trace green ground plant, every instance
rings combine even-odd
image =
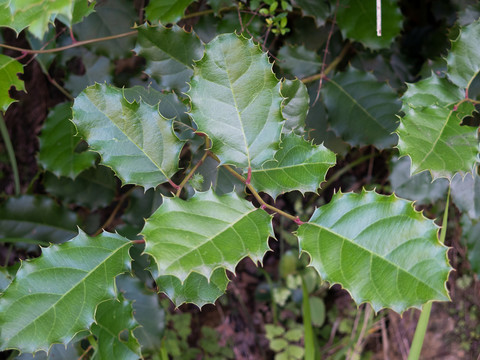
[[[188,350],[215,358],[233,356],[215,348],[186,349],[186,325],[170,332],[158,327],[164,312],[154,291],[166,294],[177,307],[185,303],[212,304],[225,292],[238,264],[247,257],[260,266],[271,247],[269,239],[289,237],[319,276],[318,280],[343,286],[357,305],[368,303],[375,314],[387,308],[400,314],[412,307],[420,309],[436,301],[450,301],[446,285],[450,270],[445,241],[448,201],[442,228],[414,208],[418,187],[413,198],[401,194],[415,180],[440,199],[451,197],[463,214],[465,238],[472,250],[479,247],[473,235],[478,224],[477,123],[480,21],[466,16],[475,13],[473,8],[461,8],[458,22],[452,25],[451,48],[435,55],[437,63],[425,62],[420,81],[398,68],[407,66],[395,42],[402,29],[403,16],[396,1],[383,1],[383,36],[375,35],[375,6],[365,7],[358,1],[267,1],[233,2],[222,0],[150,1],[137,17],[130,1],[95,3],[78,0],[27,0],[28,7],[15,0],[0,3],[0,25],[23,34],[34,50],[0,45],[21,58],[0,54],[0,111],[5,114],[15,101],[9,89],[23,90],[21,55],[31,56],[68,100],[51,108],[40,135],[38,161],[44,194],[37,194],[20,178],[12,145],[2,117],[0,123],[15,185],[15,196],[6,196],[0,207],[0,241],[24,248],[41,246],[41,256],[1,270],[2,292],[0,299],[0,349],[26,353],[68,351],[98,359],[124,359],[180,357]],[[334,178],[381,152],[387,155],[389,167],[406,160],[405,181],[392,194],[373,180],[357,192],[339,189],[328,201],[321,193],[333,182],[326,174],[353,149],[370,146],[373,153],[358,157],[334,174]],[[303,332],[273,324],[265,330],[278,359],[317,358],[320,353],[312,328],[320,315],[312,314],[310,302],[322,301],[308,290],[303,269],[290,271],[288,263],[285,278],[289,273],[303,291]],[[122,76],[112,71],[113,62],[128,56],[131,49],[142,62],[147,79],[136,69]],[[67,73],[61,84],[50,76],[51,68],[66,68],[81,59],[84,74]],[[291,208],[279,206],[275,200],[293,191],[306,197]],[[116,202],[103,223],[97,210]],[[108,25],[120,23],[124,24],[113,32]],[[70,345],[64,351],[55,344]]]

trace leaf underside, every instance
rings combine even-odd
[[[253,41],[234,34],[225,34],[217,37],[207,45],[204,57],[195,64],[194,74],[188,94],[192,102],[191,115],[198,127],[198,131],[208,134],[213,143],[212,150],[222,162],[244,168],[260,166],[264,162],[272,158],[278,144],[283,123],[281,108],[283,98],[280,93],[280,84],[273,73],[267,57]]]
[[[263,191],[275,198],[281,193],[295,190],[299,190],[303,193],[307,191],[316,192],[321,182],[325,180],[326,174],[329,168],[335,164],[336,160],[335,154],[322,145],[316,145],[305,140],[301,137],[291,133],[283,138],[281,145],[281,149],[275,154],[275,159],[266,162],[261,169],[256,169],[252,170],[251,182],[254,188],[258,191]]]
[[[216,268],[222,268],[234,272],[238,262],[244,258],[249,257],[255,262],[261,262],[265,253],[269,250],[268,241],[269,236],[273,236],[273,231],[271,223],[271,216],[261,209],[257,209],[249,202],[240,198],[234,193],[218,196],[210,191],[197,193],[187,201],[177,198],[164,198],[164,202],[156,212],[148,219],[142,232],[144,236],[146,244],[145,252],[152,256],[157,264],[159,274],[175,276],[183,283],[192,272],[197,272],[210,280]]]
[[[94,315],[98,304],[114,296],[114,277],[128,270],[130,259],[128,251],[131,245],[130,241],[116,234],[104,233],[93,239],[81,231],[78,236],[66,243],[43,249],[41,258],[23,262],[15,279],[0,299],[0,349],[17,349],[22,352],[47,351],[53,343],[68,343],[78,331],[87,330],[94,321]]]
[[[394,195],[388,196],[364,191],[360,194],[352,193],[336,193],[330,203],[317,209],[308,223],[300,226],[298,232],[300,248],[310,256],[312,266],[318,271],[322,278],[331,283],[338,283],[348,290],[357,304],[369,301],[376,312],[383,308],[390,308],[397,312],[401,313],[410,307],[419,307],[428,301],[435,300],[444,301],[449,300],[445,285],[450,269],[446,256],[447,248],[439,242],[437,235],[438,229],[435,224],[414,209],[411,202],[398,198]]]
[[[141,101],[130,103],[124,98],[122,90],[112,86],[96,84],[84,90],[76,99],[73,109],[74,113],[73,120],[83,138],[88,142],[91,148],[102,156],[102,162],[113,169],[124,184],[136,184],[149,189],[169,180],[172,175],[178,170],[178,159],[183,144],[173,132],[172,121],[164,118],[158,111],[158,107],[153,107]]]

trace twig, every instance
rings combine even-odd
[[[206,148],[207,148],[203,156],[202,157],[192,169],[189,173],[178,186],[177,191],[175,197],[179,197],[183,188],[189,180],[190,179],[205,160],[208,155],[208,149],[210,146],[209,144],[210,142],[208,138],[206,138]]]
[[[359,358],[361,353],[362,347],[362,343],[369,323],[372,307],[367,303],[365,306],[364,319],[361,331],[353,350],[353,355],[356,359],[357,355]]]
[[[78,360],[82,360],[88,352],[92,349],[93,349],[93,346],[91,345],[90,344],[87,348],[78,359]]]
[[[301,79],[302,82],[306,84],[317,80],[325,78],[333,69],[335,69],[338,64],[344,57],[347,53],[350,47],[350,43],[347,43],[340,53],[330,64],[325,70],[322,69],[321,73],[317,74]]]
[[[382,317],[381,320],[381,330],[382,340],[383,356],[385,360],[389,360],[389,354],[388,356],[389,347],[388,336],[385,321],[385,317]]]
[[[97,236],[102,233],[102,231],[106,228],[112,223],[121,207],[123,203],[133,190],[135,188],[133,187],[130,189],[122,195],[121,196],[117,204],[106,221],[105,222],[93,235],[94,237]]]
[[[21,190],[20,185],[20,181],[18,169],[15,154],[7,128],[4,119],[2,112],[0,110],[0,131],[7,151],[12,170],[14,181],[15,191],[15,195],[20,195]]]

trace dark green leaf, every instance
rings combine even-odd
[[[175,23],[180,20],[184,13],[186,9],[194,0],[152,0],[145,9],[145,13],[146,17],[150,22],[154,22],[159,21],[163,24]]]
[[[468,215],[469,218],[473,220],[480,220],[480,176],[475,173],[473,175],[470,173],[464,176],[457,175],[452,179],[451,186],[451,193],[453,202],[462,213]]]
[[[83,138],[85,138],[93,150],[100,153],[104,164],[113,168],[124,184],[137,184],[143,186],[147,189],[168,181],[178,168],[178,159],[183,143],[173,134],[172,122],[160,115],[157,108],[149,106],[142,101],[130,103],[124,98],[122,90],[111,86],[97,84],[86,89],[77,97],[73,108],[74,114],[73,120]]]
[[[372,74],[363,72],[350,68],[347,72],[337,74],[326,82],[322,90],[324,101],[328,111],[329,121],[333,129],[342,139],[355,146],[360,146],[372,144],[381,149],[390,147],[396,143],[397,136],[392,133],[398,126],[396,115],[400,109],[400,103],[395,92],[387,84],[378,82]]]
[[[279,141],[283,122],[281,111],[281,103],[283,99],[280,93],[280,85],[272,70],[267,57],[253,41],[231,34],[218,36],[207,45],[204,57],[196,63],[194,75],[191,81],[191,87],[188,94],[192,102],[191,115],[198,126],[198,130],[209,135],[213,143],[212,150],[222,162],[241,167],[257,167],[267,160],[272,158]]]
[[[321,182],[325,180],[326,174],[329,168],[335,165],[336,159],[335,154],[321,145],[315,145],[305,140],[301,137],[292,133],[287,135],[282,139],[281,148],[275,155],[274,160],[270,160],[263,164],[262,168],[252,170],[251,181],[253,186],[256,190],[265,192],[275,198],[281,193],[294,190],[298,190],[303,193],[307,191],[316,192]]]
[[[279,50],[278,55],[279,60],[277,64],[285,73],[295,76],[299,78],[303,78],[320,72],[322,64],[320,57],[313,51],[308,49],[303,45],[296,47],[285,45]]]
[[[56,175],[74,178],[84,170],[94,165],[97,156],[94,152],[88,151],[79,153],[75,151],[78,145],[82,141],[80,137],[76,135],[77,131],[74,125],[69,121],[72,117],[71,103],[62,103],[53,108],[50,112],[46,120],[39,138],[40,148],[38,156],[38,162],[43,168],[52,172]]]
[[[162,26],[153,27],[144,25],[137,28],[138,32],[137,44],[134,50],[136,53],[146,59],[147,65],[145,72],[158,82],[160,86],[170,89],[176,89],[185,90],[188,88],[186,83],[193,74],[193,61],[201,58],[205,47],[195,34],[186,32],[181,28],[175,25],[171,28],[166,28]]]
[[[309,95],[306,86],[298,79],[293,80],[283,79],[281,87],[281,93],[286,98],[283,103],[282,113],[286,121],[284,125],[283,131],[288,132],[295,129],[302,131],[305,125],[305,121],[309,108]]]
[[[410,307],[419,307],[428,301],[435,300],[445,301],[449,299],[445,284],[451,269],[447,260],[447,248],[438,241],[438,228],[434,223],[415,210],[411,202],[393,196],[386,196],[364,191],[360,194],[352,193],[337,193],[328,204],[317,209],[308,223],[300,226],[298,232],[300,248],[310,256],[310,265],[315,268],[323,279],[331,283],[338,283],[348,290],[357,304],[369,301],[376,312],[387,307],[401,313]]]
[[[330,6],[326,1],[322,0],[294,0],[294,3],[301,9],[303,16],[310,16],[314,18],[316,23],[317,27],[323,26],[325,24],[326,20],[330,13]]]
[[[112,297],[114,293],[114,277],[128,270],[129,258],[128,251],[131,244],[128,240],[116,234],[104,233],[94,239],[81,232],[73,240],[60,245],[44,248],[42,256],[31,261],[23,262],[14,282],[10,285],[0,299],[0,321],[2,325],[0,332],[0,349],[17,349],[22,352],[47,351],[53,343],[68,343],[77,332],[88,329],[94,321],[94,315],[98,304]]]
[[[214,271],[218,268],[223,268],[233,272],[239,261],[246,257],[250,257],[255,262],[261,262],[265,253],[269,250],[268,237],[273,235],[271,216],[261,209],[257,209],[249,202],[240,198],[234,193],[218,196],[211,191],[197,193],[187,201],[177,198],[165,198],[161,207],[148,219],[142,232],[144,236],[146,244],[145,252],[153,257],[157,263],[159,275],[172,275],[184,282],[192,272],[196,272],[210,279]]]

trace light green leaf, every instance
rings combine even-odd
[[[196,64],[188,95],[192,100],[191,115],[200,131],[207,133],[213,142],[212,151],[220,158],[221,162],[241,167],[257,167],[267,160],[271,159],[277,147],[283,123],[281,111],[282,96],[280,94],[280,84],[273,72],[267,57],[252,40],[233,34],[225,34],[217,37],[207,45],[204,57]]]
[[[76,230],[77,218],[75,213],[59,206],[50,198],[46,196],[40,196],[24,195],[19,197],[10,197],[0,205],[0,242],[22,242],[46,245],[50,243],[57,243],[66,241],[76,235]]]
[[[0,321],[2,325],[0,332],[0,349],[17,349],[22,352],[47,351],[53,343],[68,343],[76,333],[89,328],[94,321],[94,315],[98,304],[114,296],[114,277],[128,270],[130,259],[128,252],[131,242],[116,234],[104,233],[93,239],[80,231],[79,235],[69,242],[43,249],[42,257],[29,261],[23,262],[16,278],[0,298]]]
[[[330,11],[330,7],[327,1],[321,0],[294,0],[295,5],[301,9],[303,16],[310,16],[314,18],[317,27],[325,25],[326,20],[329,15]]]
[[[480,61],[477,60],[480,58],[480,46],[478,46],[478,40],[480,37],[480,21],[478,20],[461,29],[460,35],[456,40],[452,42],[451,49],[447,57],[447,76],[456,85],[463,89],[468,88],[475,77],[480,71]]]
[[[18,78],[18,73],[23,74],[23,65],[19,62],[8,56],[0,54],[0,111],[5,112],[11,103],[16,101],[9,96],[9,90],[13,85],[18,91],[25,90],[24,82]]]
[[[71,103],[63,103],[54,107],[50,112],[45,122],[39,139],[40,149],[38,156],[38,162],[43,168],[52,172],[56,175],[74,178],[84,170],[94,165],[97,157],[95,153],[90,151],[78,152],[74,151],[82,140],[78,135],[74,125],[69,121],[72,117]]]
[[[74,3],[74,7],[72,15],[72,19],[71,23],[74,24],[80,22],[86,17],[92,13],[94,12],[94,7],[96,3],[96,1],[92,0],[75,0]]]
[[[12,28],[18,34],[24,29],[28,27],[30,32],[38,38],[42,38],[44,33],[47,31],[49,23],[54,21],[58,17],[68,26],[70,26],[74,9],[74,0],[11,0],[0,8],[0,12],[6,14],[0,18],[0,27],[4,26]]]
[[[303,138],[292,133],[282,138],[281,148],[275,155],[274,160],[267,161],[260,169],[252,169],[251,182],[254,188],[258,191],[263,191],[275,198],[281,193],[296,190],[298,190],[303,193],[307,191],[316,192],[321,182],[325,180],[326,174],[329,168],[335,165],[336,161],[335,154],[322,145],[316,145],[303,139]]]
[[[471,171],[475,163],[478,152],[478,143],[475,128],[460,125],[462,118],[472,114],[474,107],[471,103],[464,102],[455,110],[455,106],[441,106],[433,105],[426,107],[404,109],[405,114],[397,131],[399,138],[398,146],[401,156],[408,155],[412,158],[411,174],[415,174],[428,169],[434,178],[445,177],[451,179],[456,172],[465,173]]]
[[[318,56],[316,52],[308,49],[303,45],[296,47],[285,45],[279,50],[278,55],[279,60],[277,64],[285,73],[295,76],[299,78],[303,78],[316,73],[320,71],[322,64],[320,57]]]
[[[330,122],[333,129],[342,139],[355,146],[362,146],[372,144],[381,149],[390,147],[396,143],[397,136],[391,133],[398,127],[396,115],[400,109],[400,103],[394,90],[385,83],[378,82],[372,74],[350,68],[347,72],[337,74],[325,83],[322,91],[325,104],[327,108]]]
[[[111,86],[97,84],[86,89],[76,98],[73,109],[74,113],[73,120],[83,138],[87,140],[92,150],[99,152],[105,165],[112,167],[124,184],[137,184],[149,189],[169,180],[172,175],[178,170],[178,158],[183,144],[174,134],[172,128],[172,121],[166,119],[158,113],[158,108],[149,106],[142,101],[130,103],[124,98],[122,90]]]
[[[108,206],[113,200],[116,193],[117,185],[116,179],[112,170],[104,166],[97,166],[99,167],[89,169],[83,172],[74,180],[64,177],[59,178],[49,172],[45,173],[44,178],[44,185],[46,191],[64,203],[75,204],[87,207],[91,209]]]
[[[121,296],[117,299],[113,299],[103,302],[98,305],[95,315],[95,322],[91,328],[92,333],[96,336],[98,347],[93,358],[97,360],[109,360],[113,359],[124,360],[137,360],[141,357],[140,346],[134,335],[133,331],[138,325],[133,316],[133,311],[132,304]]]
[[[176,276],[183,283],[192,272],[196,272],[210,279],[215,269],[222,268],[234,272],[236,266],[242,259],[249,257],[255,262],[261,262],[265,253],[269,250],[268,237],[273,235],[271,216],[261,209],[257,209],[249,202],[240,198],[234,193],[218,196],[212,190],[197,193],[187,201],[177,198],[164,198],[164,202],[156,212],[148,219],[142,232],[144,236],[146,244],[145,252],[153,257],[157,265],[159,274]]]
[[[152,0],[145,9],[145,13],[146,17],[150,22],[154,22],[159,21],[163,24],[174,23],[181,19],[186,9],[194,0]]]
[[[160,305],[157,293],[152,290],[146,288],[144,283],[138,279],[125,274],[121,275],[116,278],[116,283],[119,289],[124,295],[126,299],[133,301],[134,316],[136,320],[141,326],[134,329],[134,335],[138,340],[142,348],[142,353],[145,354],[152,352],[157,352],[161,349],[163,332],[165,327],[165,313],[163,309]]]
[[[173,276],[161,276],[156,279],[156,281],[159,291],[165,293],[177,307],[185,303],[192,303],[196,305],[200,308],[207,304],[214,304],[219,297],[225,293],[229,280],[224,269],[220,268],[216,268],[209,279],[204,276],[196,272],[191,272],[183,283],[177,278]]]
[[[399,35],[402,28],[403,18],[397,0],[382,0],[382,35],[377,37],[376,28],[376,5],[374,1],[367,2],[360,0],[347,0],[340,3],[336,15],[337,23],[342,32],[343,36],[363,43],[365,46],[375,50],[389,47],[395,37]]]
[[[137,43],[134,50],[138,55],[146,58],[146,73],[158,82],[161,87],[172,89],[187,90],[187,82],[193,74],[193,61],[201,58],[204,50],[204,46],[197,36],[193,33],[186,32],[181,28],[175,25],[171,28],[166,28],[162,26],[152,27],[146,24],[137,28],[138,32]]]
[[[293,80],[283,79],[281,86],[281,92],[285,99],[283,105],[282,113],[286,121],[284,125],[283,132],[285,133],[297,128],[302,132],[305,125],[305,120],[307,116],[309,108],[309,103],[310,101],[308,92],[306,86],[298,79]]]
[[[357,304],[369,301],[376,312],[385,307],[401,313],[410,307],[420,308],[422,304],[432,300],[445,301],[449,299],[445,284],[451,269],[447,260],[447,248],[438,241],[438,228],[434,223],[415,210],[411,202],[398,198],[394,195],[386,196],[370,192],[362,191],[362,193],[336,193],[330,203],[317,209],[308,223],[301,225],[298,231],[300,249],[309,255],[311,260],[310,265],[314,267],[323,279],[331,283],[338,283],[348,290]]]

